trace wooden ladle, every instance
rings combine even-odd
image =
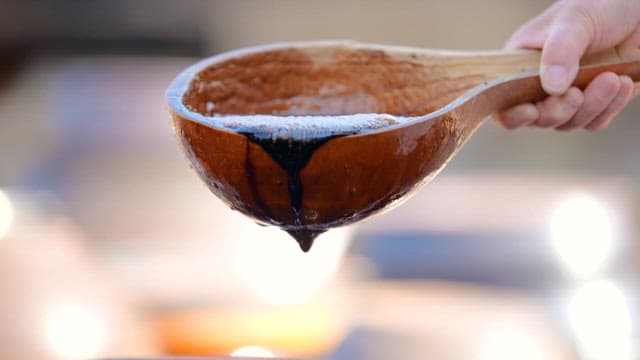
[[[328,228],[352,223],[394,206],[436,175],[490,114],[520,103],[540,100],[546,96],[540,84],[538,71],[540,55],[537,51],[455,52],[357,43],[344,41],[284,43],[242,49],[208,58],[183,71],[170,86],[166,95],[178,139],[197,172],[213,192],[230,206],[253,218],[259,223],[279,226],[294,236],[306,252],[316,235]],[[640,61],[625,58],[615,49],[585,58],[574,84],[582,89],[599,73],[607,71],[628,75],[635,81],[640,80]]]

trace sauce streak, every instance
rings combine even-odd
[[[304,168],[315,151],[329,140],[337,136],[326,136],[301,140],[289,138],[278,137],[274,138],[254,133],[242,133],[251,141],[259,145],[281,168],[287,172],[288,178],[288,188],[292,209],[294,213],[294,227],[282,228],[287,232],[296,240],[303,251],[308,252],[312,246],[315,239],[319,234],[323,233],[327,229],[312,229],[304,225],[302,203],[304,192],[303,186],[300,177],[300,173]]]
[[[391,55],[383,50],[346,46],[316,46],[308,48],[278,48],[222,58],[195,73],[181,99],[187,110],[203,115],[196,121],[213,129],[221,129],[243,134],[248,140],[236,148],[236,140],[223,136],[230,148],[240,153],[229,154],[219,161],[217,155],[227,152],[221,144],[214,141],[219,134],[215,130],[195,131],[190,135],[197,146],[189,145],[196,152],[191,161],[207,164],[199,170],[205,177],[220,180],[229,185],[242,183],[242,192],[230,186],[217,188],[214,181],[214,192],[240,211],[261,223],[278,225],[296,239],[303,251],[308,252],[317,236],[332,226],[343,225],[368,216],[407,192],[428,167],[422,159],[442,159],[438,156],[443,138],[438,138],[437,144],[427,147],[412,137],[406,142],[399,138],[397,143],[380,144],[385,147],[398,147],[398,153],[378,159],[376,154],[365,154],[363,159],[378,162],[397,155],[399,161],[395,171],[403,173],[402,177],[392,172],[368,180],[363,174],[377,174],[376,169],[340,173],[346,178],[334,180],[347,184],[326,189],[319,183],[323,179],[307,179],[307,201],[301,175],[316,150],[334,138],[379,129],[409,121],[441,107],[453,100],[463,89],[449,85],[450,78],[441,66],[422,60],[415,54]],[[250,148],[256,149],[258,144],[287,175],[287,190],[283,195],[281,184],[273,187],[254,166]],[[470,87],[483,80],[482,75],[465,75],[464,84]],[[238,174],[232,163],[242,161],[245,154],[244,174]],[[325,199],[311,191],[321,191],[331,195]],[[312,163],[314,171],[323,170],[325,165]],[[268,187],[277,193],[261,198]],[[323,204],[324,200],[336,202],[335,207]],[[205,141],[200,137],[205,132],[211,137]],[[322,173],[320,177],[327,179],[330,174]],[[329,164],[339,169],[341,164]]]

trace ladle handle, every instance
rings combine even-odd
[[[494,79],[531,71],[538,71],[540,67],[541,55],[541,51],[537,50],[505,50],[486,54],[477,53],[476,61],[475,65],[484,72],[484,76],[488,79]],[[580,63],[581,68],[587,66],[601,65],[603,66],[623,63],[627,62],[640,61],[640,50],[629,48],[611,48],[585,56]],[[640,81],[640,78],[634,78],[634,81]]]
[[[581,61],[579,71],[573,85],[583,89],[592,79],[600,73],[608,71],[614,72],[620,75],[627,75],[635,82],[640,82],[640,54],[637,49],[629,48],[618,48],[616,47],[585,56]]]
[[[616,48],[611,48],[596,53],[590,54],[582,58],[580,62],[580,66],[600,65],[611,64],[623,62],[634,59],[630,57],[624,57],[622,52],[621,52]]]
[[[464,104],[453,110],[463,118],[478,120],[468,122],[471,128],[478,126],[483,118],[493,113],[501,111],[513,106],[523,103],[540,101],[548,96],[542,88],[537,70],[539,66],[540,52],[532,50],[528,51],[506,52],[502,55],[498,55],[495,61],[500,63],[501,71],[510,71],[508,75],[497,77],[493,84],[489,81],[487,88],[465,94],[460,99]],[[624,52],[619,49],[610,49],[587,56],[582,59],[580,68],[573,85],[583,90],[599,73],[610,71],[620,75],[628,75],[636,84],[637,88],[640,83],[640,57],[633,51]],[[531,72],[532,65],[537,67]]]

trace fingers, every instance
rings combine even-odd
[[[640,95],[640,83],[634,83],[634,87],[633,89],[631,98],[634,98]]]
[[[615,116],[622,110],[632,97],[635,85],[629,76],[622,76],[619,78],[620,82],[620,87],[617,94],[610,103],[605,110],[601,113],[585,127],[588,130],[593,131],[600,130],[607,127]]]
[[[629,77],[608,73],[600,74],[582,91],[571,87],[579,68],[580,59],[586,54],[615,46],[620,56],[626,59],[636,59],[640,57],[640,26],[637,15],[640,11],[640,1],[565,0],[558,1],[544,12],[521,27],[514,33],[505,46],[509,48],[541,48],[540,76],[543,89],[551,96],[536,104],[522,104],[505,111],[497,116],[497,120],[508,129],[513,129],[523,126],[552,127],[562,131],[583,128],[589,130],[597,130],[608,126],[611,120],[629,101],[631,97],[640,94],[640,86],[635,85]]]
[[[505,49],[520,49],[524,48],[531,49],[541,49],[543,46],[548,34],[548,24],[552,21],[552,16],[541,17],[533,18],[533,20],[519,28],[509,39],[505,44]]]
[[[566,131],[583,128],[593,132],[607,127],[615,116],[625,107],[632,97],[637,95],[638,87],[629,76],[619,76],[613,73],[604,73],[595,78],[589,86],[583,92],[573,86],[562,96],[551,96],[535,105],[530,103],[518,105],[499,114],[496,118],[504,127],[511,130],[524,126],[532,126],[544,128],[555,128],[562,131]]]
[[[528,103],[521,104],[505,111],[497,115],[496,120],[507,129],[511,130],[534,123],[539,117],[539,113],[537,108],[534,104]]]
[[[538,109],[540,116],[533,125],[540,127],[555,127],[563,125],[571,119],[577,113],[584,101],[584,97],[582,92],[578,88],[572,87],[566,93],[561,96],[551,96],[535,105]]]
[[[581,58],[586,52],[594,37],[594,25],[587,14],[585,14],[581,11],[576,11],[575,13],[557,18],[551,26],[548,36],[543,46],[541,58],[541,80],[544,90],[551,95],[560,95],[564,93],[568,90],[576,75],[579,67],[579,62]]]
[[[584,101],[583,105],[577,112],[572,119],[557,128],[559,130],[570,130],[578,128],[585,127],[603,113],[616,97],[621,87],[621,80],[615,73],[608,72],[599,75],[590,83],[584,91]]]
[[[558,1],[548,8],[541,14],[532,19],[517,29],[505,44],[505,48],[510,49],[526,48],[537,49],[541,49],[547,37],[549,28],[560,7],[564,6],[564,2]]]
[[[622,42],[616,46],[616,48],[621,58],[626,59],[640,59],[640,23],[631,34]]]
[[[583,103],[583,94],[578,88],[572,87],[563,95],[559,97],[550,97],[534,105],[530,103],[522,104],[509,109],[498,115],[497,119],[506,129],[514,129],[528,125],[540,127],[555,127],[563,124],[570,120],[575,114]]]

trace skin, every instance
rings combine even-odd
[[[571,86],[578,70],[580,60],[583,56],[613,47],[625,58],[640,58],[640,0],[560,0],[518,29],[507,42],[505,47],[509,49],[525,48],[542,50],[540,70],[543,88],[551,96],[537,103],[520,104],[497,115],[496,120],[509,130],[527,126],[550,128],[565,131],[583,128],[592,131],[606,128],[614,117],[624,108],[637,91],[632,80],[627,76],[619,76],[611,72],[606,72],[599,75],[583,90]]]

